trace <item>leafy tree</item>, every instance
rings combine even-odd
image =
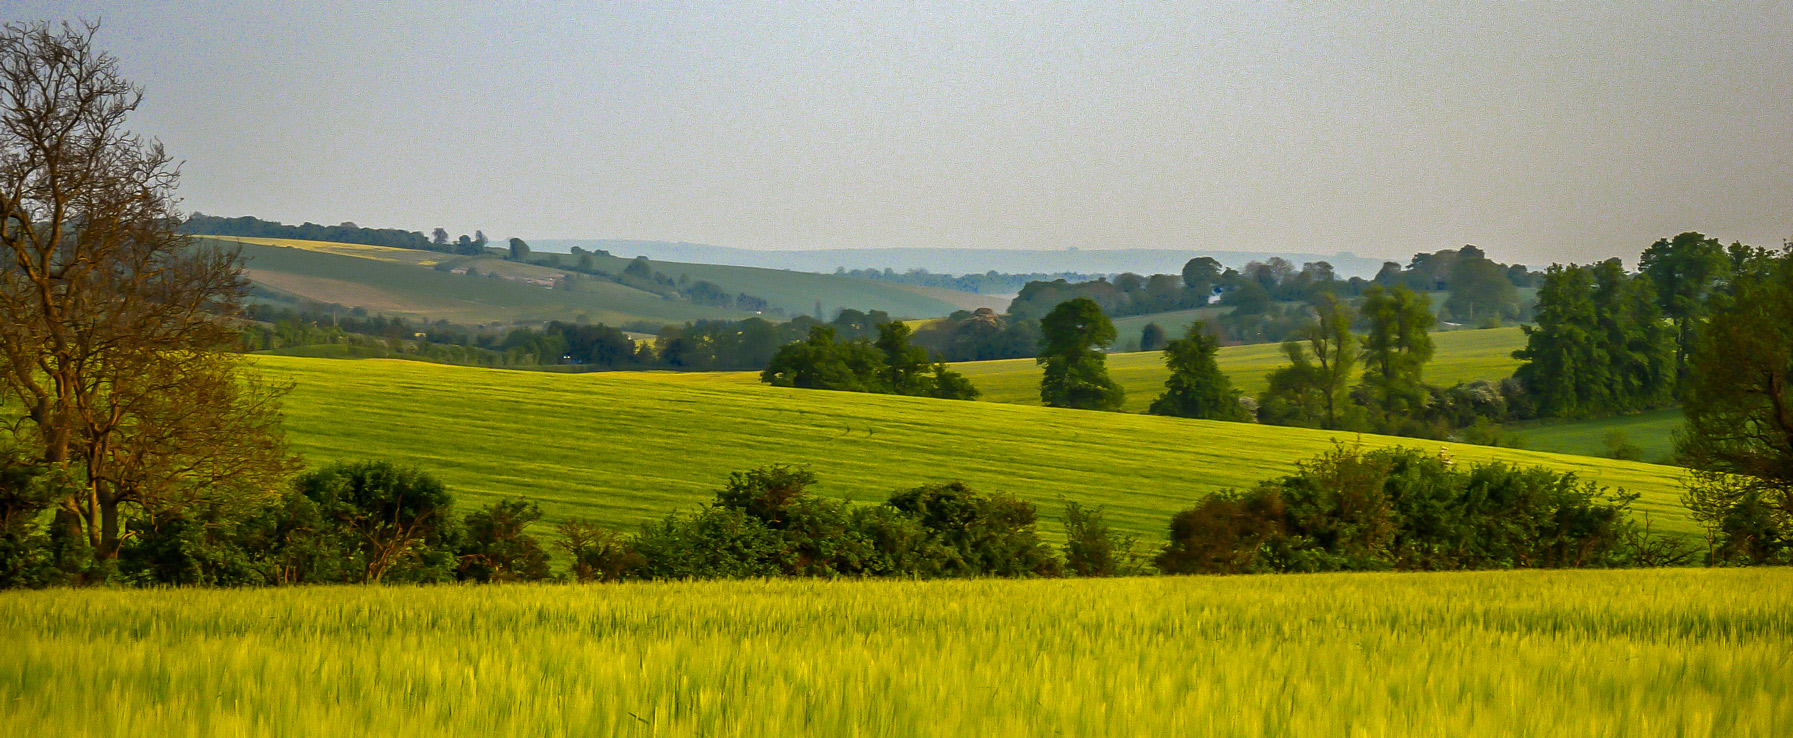
[[[1060,565],[1036,532],[1037,510],[1032,504],[1009,495],[984,496],[957,481],[944,484],[922,486],[893,494],[885,505],[919,520],[932,544],[944,557],[939,573],[949,576],[1008,576],[1055,575]]]
[[[1189,326],[1184,337],[1170,342],[1163,350],[1166,364],[1170,371],[1165,392],[1153,401],[1149,409],[1150,414],[1203,419],[1237,421],[1248,420],[1247,414],[1240,402],[1240,392],[1233,387],[1229,379],[1219,368],[1216,359],[1219,340],[1205,331],[1202,323],[1196,322]]]
[[[1688,356],[1695,344],[1697,327],[1708,314],[1710,298],[1728,275],[1733,263],[1718,241],[1696,232],[1687,232],[1670,239],[1659,240],[1644,251],[1639,259],[1639,269],[1654,285],[1661,312],[1675,323],[1675,358],[1677,382],[1685,377],[1688,370]],[[1747,255],[1738,262],[1747,262]]]
[[[1155,351],[1162,350],[1168,342],[1168,337],[1164,328],[1155,322],[1147,324],[1142,330],[1139,345],[1139,351]]]
[[[141,99],[141,90],[120,76],[116,58],[92,48],[97,26],[8,23],[0,28],[0,257],[0,421],[16,430],[46,468],[81,468],[80,484],[57,504],[60,530],[79,530],[95,557],[116,558],[130,513],[167,514],[198,501],[252,504],[274,498],[291,462],[278,433],[280,388],[261,382],[229,352],[237,346],[243,298],[248,288],[237,252],[193,245],[181,230],[175,195],[178,174],[161,146],[124,128]]]
[[[889,389],[885,381],[882,357],[876,349],[862,341],[837,341],[834,327],[817,325],[810,328],[808,337],[803,341],[785,345],[778,350],[761,374],[762,382],[776,386],[863,392],[887,393]]]
[[[1434,321],[1428,297],[1400,285],[1388,291],[1380,286],[1372,286],[1365,290],[1361,311],[1368,323],[1368,331],[1364,339],[1364,383],[1376,411],[1380,413],[1386,426],[1393,419],[1411,417],[1423,408],[1427,395],[1422,377],[1424,365],[1433,357],[1434,347],[1428,332]]]
[[[1618,259],[1611,259],[1592,266],[1593,286],[1592,297],[1602,350],[1607,359],[1605,373],[1610,384],[1607,394],[1616,410],[1635,410],[1661,406],[1671,401],[1676,380],[1673,332],[1660,313],[1651,280],[1634,278],[1626,273]]]
[[[530,248],[524,240],[516,237],[511,237],[508,242],[509,251],[508,256],[509,260],[520,262],[526,262],[530,258],[531,252]],[[478,242],[479,248],[483,250],[484,245],[483,238]]]
[[[1204,295],[1208,294],[1219,281],[1225,269],[1219,262],[1210,257],[1198,257],[1188,260],[1182,270],[1181,275],[1186,289]]]
[[[1514,352],[1514,357],[1526,362],[1515,371],[1515,377],[1535,400],[1539,414],[1548,417],[1584,417],[1611,408],[1606,362],[1592,295],[1592,275],[1585,267],[1552,265],[1546,272],[1538,293],[1535,324],[1521,327],[1528,338],[1526,347]]]
[[[408,579],[429,580],[446,576],[452,556],[453,527],[452,498],[442,483],[424,472],[383,461],[338,463],[300,476],[296,483],[299,492],[316,505],[322,518],[341,529],[358,558],[357,582],[380,582],[391,572],[403,572]]]
[[[496,501],[487,507],[470,513],[464,519],[458,554],[457,579],[483,582],[542,581],[550,577],[548,555],[537,540],[526,532],[527,526],[543,517],[538,504],[522,499]]]
[[[877,326],[878,337],[874,345],[883,353],[885,366],[885,384],[893,393],[907,395],[931,395],[935,388],[932,366],[928,361],[926,350],[909,342],[914,330],[901,321],[890,321]]]
[[[1349,414],[1348,384],[1357,366],[1356,336],[1350,330],[1352,319],[1350,308],[1330,294],[1323,294],[1314,307],[1316,317],[1302,331],[1302,340],[1291,339],[1282,346],[1292,365],[1273,371],[1269,378],[1269,388],[1260,399],[1259,416],[1263,422],[1313,425],[1327,429],[1344,428]]]
[[[1041,387],[1042,399],[1047,406],[1102,410],[1119,410],[1124,400],[1124,390],[1108,377],[1104,355],[1098,348],[1111,344],[1117,336],[1113,324],[1093,300],[1077,298],[1059,304],[1041,321],[1042,349],[1037,361],[1044,369]]]
[[[1682,462],[1698,471],[1690,495],[1711,495],[1714,488],[1727,493],[1717,497],[1728,501],[1706,516],[1708,524],[1730,529],[1725,538],[1752,537],[1753,543],[1739,539],[1732,548],[1749,552],[1748,558],[1761,561],[1777,552],[1781,541],[1793,541],[1793,252],[1786,252],[1763,274],[1745,274],[1736,279],[1734,301],[1715,311],[1698,333],[1698,341],[1690,358],[1683,408],[1687,421],[1677,449]]]
[[[450,237],[447,231],[441,227],[433,228],[431,239],[431,244],[445,251],[450,244]]]
[[[635,576],[644,562],[625,536],[619,532],[605,528],[587,520],[575,519],[557,525],[558,538],[554,544],[566,553],[571,562],[570,570],[575,580],[581,582],[602,581],[607,582],[618,581]]]
[[[1518,295],[1516,287],[1508,278],[1506,268],[1485,258],[1478,249],[1469,255],[1461,252],[1451,265],[1449,275],[1450,294],[1444,306],[1457,320],[1472,323],[1482,319],[1495,319],[1518,316]]]

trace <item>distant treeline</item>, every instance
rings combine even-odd
[[[839,267],[834,274],[858,278],[947,289],[983,294],[1000,295],[1017,293],[1030,282],[1061,280],[1076,282],[1093,281],[1100,276],[1071,272],[1049,273],[1002,273],[992,270],[979,274],[952,275],[932,273],[925,269],[912,269],[905,272],[898,272],[890,268],[849,270]]]
[[[349,221],[332,227],[308,222],[294,226],[247,216],[230,218],[207,215],[195,212],[188,218],[182,230],[190,235],[204,235],[291,239],[334,242],[425,250],[446,250],[433,248],[430,239],[420,232],[393,229],[363,228]]]

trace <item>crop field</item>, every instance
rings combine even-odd
[[[1793,571],[1753,570],[1528,571],[1437,574],[1358,574],[1013,581],[754,581],[671,584],[0,592],[0,736],[488,736],[1556,736],[1782,736],[1793,721]]]
[[[600,278],[580,281],[576,290],[550,290],[521,280],[554,280],[568,273],[564,270],[488,257],[455,256],[434,252],[366,245],[286,239],[231,237],[204,237],[242,247],[251,279],[265,287],[315,301],[365,308],[386,315],[464,323],[573,320],[582,314],[592,321],[617,324],[635,321],[681,322],[705,318],[743,318],[752,313],[671,300]],[[759,296],[792,315],[811,314],[819,300],[827,317],[842,307],[885,310],[895,316],[925,318],[945,315],[955,310],[1006,301],[956,291],[814,273],[730,266],[653,262],[654,269],[669,276],[714,282],[730,292]],[[457,268],[473,267],[482,275],[503,275],[510,280],[450,274],[429,268],[438,265]],[[627,264],[627,258],[596,258],[597,267],[618,274]]]
[[[1606,435],[1615,430],[1640,449],[1643,461],[1664,462],[1672,455],[1674,448],[1674,434],[1683,426],[1683,412],[1678,408],[1630,415],[1579,422],[1526,424],[1513,427],[1523,440],[1525,448],[1547,452],[1603,456],[1607,454]]]
[[[1345,442],[1374,447],[1404,444],[1445,451],[1460,461],[1502,460],[1574,471],[1593,481],[1642,494],[1636,509],[1650,513],[1657,529],[1692,534],[1692,524],[1679,505],[1678,470],[1661,466],[1536,452],[1288,428],[992,403],[777,388],[756,384],[750,374],[611,373],[565,374],[478,369],[389,360],[349,361],[264,355],[254,360],[268,376],[295,386],[285,405],[290,441],[312,463],[374,456],[418,464],[450,483],[466,506],[520,494],[542,503],[549,523],[578,515],[624,529],[710,499],[730,472],[776,463],[807,464],[821,477],[820,494],[879,502],[894,490],[957,479],[985,492],[1008,492],[1040,504],[1049,521],[1058,518],[1061,498],[1106,506],[1114,526],[1161,541],[1170,515],[1205,494],[1290,472],[1294,463]]]
[[[1520,363],[1510,353],[1524,346],[1525,339],[1519,328],[1505,328],[1440,332],[1432,334],[1436,347],[1434,360],[1426,365],[1425,381],[1444,386],[1481,379],[1497,380],[1510,376]],[[1007,403],[1039,405],[1040,370],[1033,358],[957,363],[952,368],[966,374],[983,393],[983,400]],[[1108,361],[1110,375],[1127,390],[1125,410],[1142,413],[1156,396],[1162,393],[1167,374],[1161,352],[1110,353]],[[1267,388],[1266,375],[1289,362],[1277,343],[1222,347],[1216,360],[1239,389],[1252,396]]]

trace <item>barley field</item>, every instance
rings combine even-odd
[[[1074,580],[889,582],[804,581],[454,587],[342,587],[236,591],[205,590],[0,592],[0,736],[1163,736],[1786,736],[1793,709],[1793,571],[1771,570],[1554,571]]]

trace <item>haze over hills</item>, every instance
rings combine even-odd
[[[1178,273],[1190,258],[1207,255],[1235,269],[1250,261],[1281,257],[1297,265],[1320,260],[1331,263],[1340,277],[1372,277],[1386,260],[1342,252],[1332,253],[1219,251],[1203,249],[1069,249],[1065,250],[973,248],[876,248],[803,250],[761,250],[678,242],[613,239],[545,239],[529,241],[537,251],[568,253],[574,247],[602,249],[621,257],[646,256],[650,259],[829,273],[838,269],[893,269],[900,272],[917,269],[949,274],[997,272],[1077,272],[1091,274],[1141,273]]]

